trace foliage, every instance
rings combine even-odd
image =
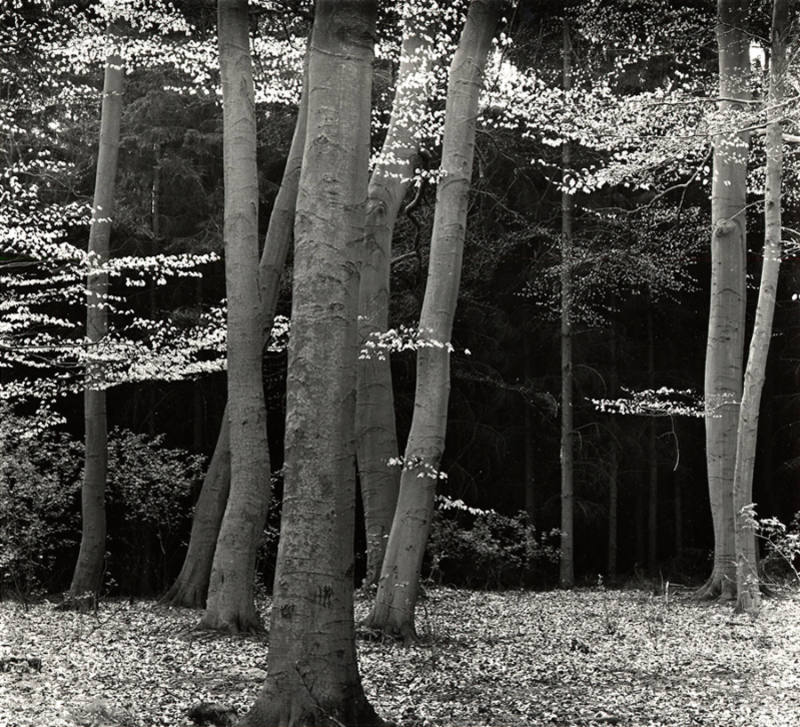
[[[12,416],[6,408],[0,407],[0,593],[8,590],[15,596],[26,601],[37,593],[52,566],[58,552],[75,542],[77,519],[74,500],[79,485],[81,446],[62,432],[52,429],[40,430],[26,427],[24,418]]]
[[[747,727],[788,727],[796,722],[798,675],[795,664],[800,642],[800,604],[795,600],[768,600],[759,621],[732,614],[729,605],[701,605],[671,592],[669,598],[640,591],[486,592],[433,588],[423,602],[428,617],[421,621],[423,640],[400,650],[393,644],[364,640],[357,644],[365,691],[381,717],[406,727],[455,727],[459,726],[520,727],[619,725]],[[34,605],[27,613],[16,603],[0,603],[0,657],[19,655],[41,658],[41,673],[19,668],[0,675],[0,723],[22,727],[74,727],[79,724],[186,727],[188,708],[200,701],[219,702],[243,714],[255,698],[264,680],[264,640],[211,636],[193,630],[198,613],[188,609],[164,609],[147,602],[132,604],[127,601],[101,604],[96,617],[55,611],[47,604]],[[364,617],[371,601],[366,596],[356,603],[356,618]],[[610,634],[604,611],[615,625]],[[100,712],[115,719],[98,719]]]
[[[79,493],[83,464],[83,445],[63,432],[49,427],[40,428],[34,418],[13,416],[7,409],[0,409],[0,588],[26,601],[52,587],[49,577],[57,557],[76,544],[79,538]],[[132,530],[141,534],[154,533],[159,540],[184,528],[189,514],[191,489],[202,475],[204,457],[164,446],[164,434],[152,437],[115,428],[110,434],[107,491],[108,501]]]
[[[788,526],[775,517],[756,519],[752,513],[753,528],[758,539],[763,542],[765,553],[762,566],[768,586],[774,587],[789,580],[794,588],[800,585],[800,569],[798,569],[798,559],[800,559],[800,512],[797,512]]]
[[[190,493],[194,484],[202,478],[204,457],[164,446],[165,435],[150,436],[116,428],[110,433],[108,450],[109,454],[108,481],[109,500],[121,506],[124,518],[132,523],[151,525],[168,531],[175,530],[184,523],[188,514]]]
[[[472,587],[495,588],[529,585],[541,585],[549,579],[553,564],[558,563],[557,530],[539,534],[524,511],[512,516],[503,515],[495,511],[468,507],[462,501],[440,496],[432,525],[427,551],[431,579],[440,583],[444,582]]]

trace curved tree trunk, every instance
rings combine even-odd
[[[240,725],[248,727],[276,727],[280,725],[373,725],[382,724],[363,693],[357,666],[353,614],[353,593],[355,497],[354,438],[358,293],[358,262],[364,233],[368,177],[371,77],[377,3],[368,0],[352,3],[317,0],[309,63],[309,104],[308,129],[296,214],[292,322],[288,363],[284,498],[270,631],[267,677],[261,694]]]
[[[698,594],[702,597],[721,597],[728,599],[735,597],[736,575],[734,543],[733,481],[739,404],[742,390],[742,363],[744,340],[746,294],[746,191],[748,134],[731,128],[715,137],[712,184],[711,295],[705,371],[706,441],[707,474],[714,532],[714,564],[712,574]],[[737,0],[718,0],[717,40],[719,52],[719,79],[720,98],[749,98],[749,40],[743,29],[747,4]],[[730,101],[721,101],[719,105],[722,111],[733,112],[739,105]]]
[[[209,581],[217,538],[228,497],[230,482],[230,457],[228,409],[226,404],[215,450],[207,471],[195,509],[188,550],[181,570],[175,582],[162,599],[167,605],[200,608],[205,607]],[[272,209],[264,248],[259,265],[259,281],[264,329],[263,345],[266,345],[275,313],[279,292],[279,283],[291,242],[298,185],[302,160],[307,111],[307,92],[305,83],[296,124],[281,184]]]
[[[258,184],[256,162],[256,121],[249,39],[248,0],[218,0],[218,32],[223,101],[223,162],[225,199],[224,224],[225,268],[227,305],[227,378],[230,460],[230,491],[215,550],[205,613],[200,626],[236,632],[254,631],[261,628],[261,621],[255,609],[253,592],[255,563],[269,501],[269,459],[266,431],[266,416],[261,369],[264,324],[258,277]]]
[[[561,195],[562,223],[561,248],[561,327],[560,331],[561,345],[561,438],[560,442],[561,486],[560,554],[559,585],[563,588],[571,588],[574,584],[574,498],[573,399],[572,306],[572,237],[574,201],[573,196],[565,188]],[[571,90],[571,44],[569,30],[565,20],[563,28],[563,84],[565,91]],[[571,148],[568,139],[562,145],[562,181],[565,186],[571,163]]]
[[[485,64],[500,10],[500,3],[492,0],[473,0],[450,70],[446,107],[441,171],[438,185],[427,282],[419,326],[421,339],[440,344],[419,347],[417,354],[417,375],[413,418],[404,457],[399,496],[374,605],[365,623],[367,627],[407,640],[415,637],[414,617],[421,567],[433,512],[434,498],[445,437],[449,391],[449,353],[443,344],[450,340],[459,286],[475,141],[475,123]]]
[[[374,333],[384,332],[388,329],[389,287],[392,237],[399,210],[414,174],[414,165],[419,153],[420,125],[428,100],[427,85],[433,59],[431,44],[431,15],[410,2],[404,23],[401,58],[391,119],[381,153],[371,177],[368,194],[365,244],[359,291],[359,338],[362,344]],[[400,471],[388,465],[389,458],[397,458],[398,451],[390,361],[388,356],[359,357],[357,368],[356,443],[358,472],[365,517],[367,566],[364,585],[377,584],[397,499]]]
[[[786,69],[786,33],[788,26],[788,0],[774,0],[769,85],[769,121],[766,132],[765,233],[762,272],[754,325],[749,349],[742,400],[739,412],[738,432],[733,490],[733,505],[736,516],[735,542],[736,564],[737,609],[752,613],[758,613],[760,602],[757,550],[751,520],[741,510],[752,503],[752,487],[758,428],[759,411],[769,349],[782,251],[781,187],[783,159],[782,149],[783,137],[781,124],[784,81]]]
[[[102,364],[87,364],[86,387],[84,394],[85,448],[85,467],[81,494],[82,516],[82,530],[79,554],[66,602],[80,605],[83,596],[97,597],[102,587],[104,569],[106,538],[105,491],[107,471],[107,427],[106,394],[103,384]],[[107,59],[104,79],[99,148],[88,250],[93,266],[102,266],[109,258],[109,245],[114,202],[114,192],[119,146],[123,80],[122,58],[113,52]],[[108,290],[108,275],[104,272],[87,275],[87,315],[86,336],[90,345],[101,341],[108,333],[107,312],[104,301]]]
[[[218,535],[228,497],[230,484],[230,461],[228,409],[226,405],[216,446],[205,476],[201,490],[194,510],[189,544],[182,568],[177,578],[161,601],[172,606],[183,606],[193,608],[205,608],[212,563]]]

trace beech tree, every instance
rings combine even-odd
[[[736,454],[737,427],[742,388],[742,365],[745,323],[746,283],[746,219],[747,167],[749,136],[748,131],[736,129],[737,111],[750,100],[749,83],[750,70],[749,39],[745,30],[747,3],[740,0],[718,0],[716,30],[719,58],[719,108],[729,121],[713,138],[713,170],[711,196],[711,296],[705,370],[706,444],[707,474],[714,532],[714,563],[712,573],[700,592],[700,596],[734,598],[736,586],[736,561],[734,547],[733,479]]]
[[[561,440],[560,449],[561,471],[561,520],[559,582],[561,587],[570,589],[574,584],[574,491],[573,410],[572,299],[572,260],[574,199],[572,190],[568,187],[571,159],[571,143],[567,138],[562,144],[562,175],[561,209],[562,221],[561,244],[561,415]],[[562,72],[564,91],[570,93],[572,83],[571,41],[568,24],[563,22],[563,68]]]
[[[764,200],[765,235],[761,278],[754,325],[749,347],[741,403],[739,409],[733,488],[733,507],[736,518],[734,534],[736,577],[737,609],[755,613],[759,610],[760,598],[757,551],[751,511],[752,489],[761,395],[766,375],[766,363],[769,350],[782,251],[782,226],[781,193],[783,169],[783,134],[782,125],[787,66],[787,37],[790,25],[788,0],[774,0],[767,105],[765,193]]]
[[[103,86],[99,148],[88,250],[91,264],[97,267],[87,275],[86,337],[89,345],[102,342],[108,331],[107,301],[108,273],[102,269],[109,257],[109,245],[114,204],[114,189],[118,158],[122,104],[123,70],[122,59],[118,53],[112,51],[107,58]],[[85,458],[84,476],[81,492],[81,538],[80,549],[67,600],[77,602],[88,594],[95,598],[103,586],[106,540],[105,492],[107,465],[107,414],[103,369],[102,364],[87,366],[85,378],[86,386],[84,394]]]
[[[269,457],[266,434],[266,413],[261,372],[263,321],[258,275],[258,183],[256,163],[256,125],[247,0],[218,0],[218,31],[223,100],[223,157],[225,192],[224,228],[226,293],[228,302],[227,325],[228,438],[230,450],[230,490],[214,554],[206,611],[201,621],[201,627],[241,632],[259,630],[262,626],[253,601],[255,563],[269,501]]]
[[[290,725],[370,725],[382,723],[364,696],[357,667],[353,615],[355,488],[354,436],[358,294],[358,266],[365,229],[368,176],[371,84],[377,3],[365,0],[346,3],[318,0],[309,54],[307,131],[296,211],[291,335],[288,360],[283,509],[271,615],[267,676],[262,692],[241,724],[247,727]]]
[[[446,428],[449,387],[449,345],[459,286],[475,143],[475,127],[484,70],[499,16],[501,3],[494,0],[473,0],[449,71],[441,168],[439,174],[426,289],[419,324],[420,339],[417,354],[417,375],[413,418],[403,460],[399,495],[374,604],[365,624],[368,628],[408,640],[415,637],[414,616],[423,556],[430,527]]]
[[[188,549],[179,575],[162,600],[170,605],[200,608],[205,606],[215,549],[230,489],[230,430],[227,406],[224,411],[214,452],[205,475],[194,513]],[[259,266],[260,306],[265,325],[262,335],[262,346],[266,346],[277,306],[280,279],[291,243],[298,185],[302,161],[307,111],[307,83],[304,84],[294,132],[280,187],[273,205]]]
[[[401,204],[412,181],[422,138],[426,131],[422,125],[428,98],[429,75],[433,60],[432,42],[436,7],[425,3],[410,2],[403,5],[403,39],[393,108],[385,140],[370,180],[368,195],[364,257],[362,261],[359,291],[359,339],[364,342],[389,328],[389,285],[393,231]],[[377,584],[396,503],[400,477],[399,470],[388,464],[398,453],[390,361],[386,355],[372,356],[360,355],[357,368],[356,440],[358,473],[364,509],[367,562],[364,584]]]

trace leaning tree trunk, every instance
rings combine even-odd
[[[85,468],[81,493],[82,525],[80,549],[67,600],[80,606],[85,595],[96,597],[102,586],[105,556],[106,534],[105,491],[107,471],[107,427],[106,394],[103,384],[102,364],[87,364],[84,401],[85,441]],[[122,57],[113,52],[106,61],[101,116],[101,123],[92,217],[88,248],[91,267],[103,266],[108,259],[120,134],[123,79]],[[109,331],[105,303],[108,287],[108,276],[105,271],[87,274],[87,316],[86,337],[90,346],[102,341]]]
[[[255,609],[253,592],[255,564],[269,501],[269,459],[266,431],[266,417],[261,368],[264,325],[258,275],[258,184],[256,162],[256,121],[249,39],[248,0],[218,0],[218,32],[223,101],[224,238],[227,309],[227,378],[230,460],[230,491],[215,550],[205,612],[200,627],[239,632],[258,631],[262,624]]]
[[[373,725],[382,724],[363,693],[356,658],[353,607],[355,496],[354,438],[358,292],[358,263],[365,224],[368,175],[372,62],[377,2],[365,0],[355,3],[317,0],[310,54],[308,129],[296,213],[292,322],[288,361],[283,514],[274,586],[266,682],[257,700],[240,725],[248,727],[276,727],[280,725]]]
[[[771,336],[782,249],[781,209],[782,153],[783,137],[781,119],[784,114],[783,105],[786,67],[786,33],[789,13],[787,0],[774,0],[769,80],[768,121],[766,132],[765,223],[765,237],[762,272],[754,325],[750,344],[739,416],[733,491],[733,505],[736,518],[735,536],[737,609],[756,614],[760,606],[760,599],[757,552],[751,516],[742,511],[752,502],[752,487],[761,396],[766,374],[766,366]]]
[[[736,452],[738,413],[742,387],[742,363],[744,339],[746,291],[746,213],[748,134],[729,128],[715,135],[712,184],[711,293],[705,370],[706,444],[707,473],[714,534],[714,562],[712,574],[699,592],[700,597],[722,597],[729,600],[735,596],[736,574],[734,543],[733,481]],[[718,0],[717,38],[719,57],[719,82],[721,111],[734,119],[740,105],[729,99],[749,98],[749,40],[744,30],[746,6],[741,0]]]
[[[446,429],[449,388],[449,354],[445,344],[450,340],[459,286],[475,143],[475,126],[484,69],[501,5],[495,0],[473,0],[450,70],[446,108],[441,170],[438,185],[427,282],[419,326],[422,345],[418,349],[414,413],[405,453],[398,501],[374,605],[365,623],[368,628],[408,640],[415,637],[414,614],[423,557],[432,518],[435,492]]]
[[[574,200],[566,186],[571,160],[570,142],[566,140],[562,147],[562,182],[564,186],[561,196],[562,215],[561,264],[560,280],[561,284],[561,435],[560,450],[561,472],[561,519],[559,584],[563,589],[574,586],[574,481],[573,422],[573,375],[572,326],[572,231]],[[563,28],[563,87],[568,92],[571,88],[571,44],[569,30],[565,20]]]
[[[228,408],[226,404],[214,453],[205,476],[194,514],[189,544],[182,568],[176,580],[162,600],[169,605],[196,608],[205,607],[214,553],[230,487],[230,457]],[[263,344],[266,345],[277,305],[280,278],[291,242],[295,208],[305,135],[307,95],[305,82],[292,141],[283,175],[281,186],[274,202],[259,267],[259,280],[264,328]]]
[[[362,345],[375,333],[385,332],[388,327],[389,287],[392,235],[399,210],[414,174],[414,164],[419,152],[421,119],[428,101],[428,78],[433,59],[431,44],[432,20],[429,12],[412,2],[406,7],[400,65],[392,114],[384,144],[369,185],[364,256],[361,267],[359,294],[359,335]],[[397,499],[400,471],[387,463],[398,454],[391,372],[389,356],[359,357],[357,369],[356,442],[358,471],[365,518],[367,566],[364,585],[377,585]]]

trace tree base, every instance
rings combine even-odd
[[[79,613],[96,613],[98,609],[99,601],[98,595],[89,593],[76,596],[68,594],[65,594],[63,601],[57,604],[53,609],[57,611],[73,611]]]
[[[242,719],[236,727],[389,727],[389,723],[383,721],[363,695],[360,688],[353,689],[359,696],[345,695],[336,704],[329,702],[320,704],[306,687],[294,689],[279,689],[275,683],[268,683],[250,710]]]
[[[206,630],[237,635],[251,634],[258,635],[267,633],[261,617],[253,610],[248,613],[231,613],[221,614],[206,612],[197,626],[197,630]]]
[[[717,600],[725,603],[736,600],[737,596],[735,582],[720,572],[715,569],[707,580],[694,594],[696,599],[701,600]]]
[[[389,619],[383,620],[376,616],[374,612],[358,624],[358,634],[365,638],[376,641],[388,641],[401,642],[405,647],[420,640],[412,620],[393,621]]]
[[[160,599],[159,603],[164,606],[177,608],[182,607],[196,609],[204,609],[206,605],[207,583],[204,585],[193,583],[187,583],[177,580]]]

